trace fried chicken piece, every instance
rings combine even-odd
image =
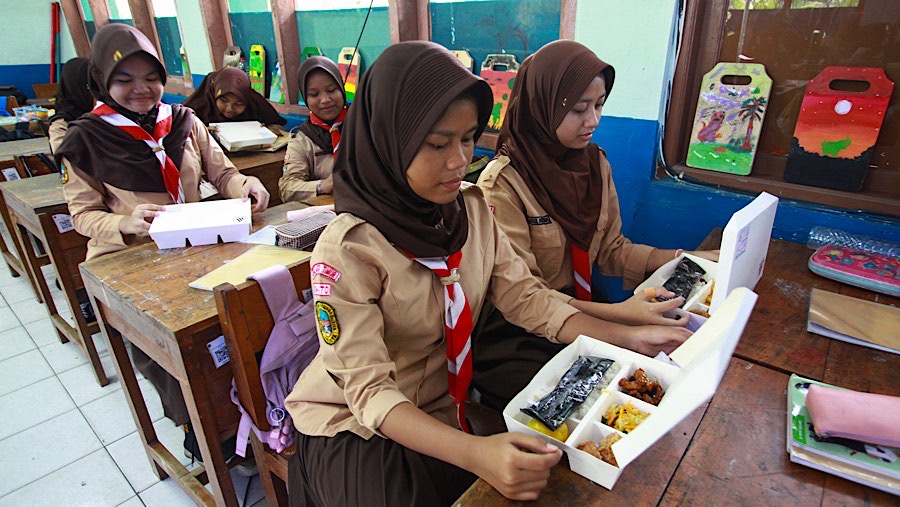
[[[622,437],[617,433],[611,433],[597,444],[589,440],[577,446],[578,449],[583,451],[614,466],[618,467],[615,457],[611,448],[612,445]]]

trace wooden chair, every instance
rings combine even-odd
[[[270,429],[266,415],[266,400],[260,378],[258,357],[264,349],[274,323],[260,286],[256,281],[248,281],[236,286],[226,282],[214,288],[215,299],[222,328],[227,344],[239,400],[257,427],[264,432]],[[288,505],[287,487],[288,461],[296,450],[292,447],[279,454],[270,449],[251,432],[251,443],[268,503],[273,507]],[[309,259],[288,266],[299,295],[304,300],[303,291],[310,287]]]
[[[31,85],[37,99],[47,99],[55,97],[58,89],[58,83],[35,83]]]

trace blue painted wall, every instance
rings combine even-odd
[[[299,40],[302,47],[316,46],[329,58],[336,62],[342,47],[354,47],[359,37],[368,9],[344,9],[338,10],[296,11]],[[387,7],[373,7],[359,43],[359,52],[361,59],[360,75],[390,44],[390,31]]]
[[[268,96],[268,88],[271,83],[271,74],[275,67],[277,59],[275,39],[271,12],[230,13],[230,14],[234,44],[240,47],[245,58],[249,72],[250,54],[251,45],[260,44],[266,49],[265,57],[266,67],[265,71],[266,81],[265,95]]]
[[[49,63],[45,64],[17,65],[0,65],[0,85],[13,85],[26,95],[29,98],[35,98],[31,84],[38,83],[45,83],[49,82]]]
[[[168,74],[175,76],[183,76],[184,73],[180,53],[180,48],[182,44],[177,19],[173,17],[160,17],[155,19],[156,28],[159,36],[162,53],[162,58]]]

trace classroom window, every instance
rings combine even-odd
[[[94,35],[96,32],[96,28],[92,11],[89,0],[80,0],[80,4],[82,11],[86,30],[89,40],[92,40]]]
[[[900,92],[893,90],[861,192],[847,192],[784,182],[784,172],[807,83],[827,66],[880,67],[895,84],[900,80],[900,13],[894,0],[694,0],[686,3],[684,32],[674,79],[672,98],[666,122],[664,152],[667,165],[689,179],[755,192],[764,190],[784,197],[844,208],[857,209],[896,216],[900,214]],[[751,174],[740,176],[690,168],[685,165],[702,76],[719,61],[763,63],[773,82]]]
[[[250,72],[252,46],[259,45],[265,50],[264,66],[261,70],[265,81],[262,94],[268,97],[268,90],[271,83],[271,74],[275,68],[275,63],[277,59],[277,52],[272,14],[268,0],[229,0],[229,15],[234,45],[239,47],[245,59],[246,70]]]
[[[295,10],[301,55],[320,54],[337,62],[345,74],[348,70],[354,48],[359,40],[358,52],[359,62],[356,77],[350,76],[350,80],[358,82],[358,77],[390,44],[390,34],[388,4],[388,0],[375,0],[371,2],[371,13],[369,9],[370,2],[362,0],[295,0]]]
[[[477,74],[488,54],[506,53],[514,55],[519,63],[542,46],[560,38],[560,0],[430,0],[432,40],[452,50],[467,50],[473,59]]]
[[[159,38],[161,57],[164,62],[168,76],[179,76],[190,75],[190,71],[184,70],[188,67],[186,57],[182,59],[182,42],[176,8],[174,0],[152,0],[152,5],[155,24]]]
[[[122,23],[134,26],[130,7],[127,0],[108,0],[109,18],[109,23]]]

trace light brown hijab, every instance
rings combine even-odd
[[[410,41],[389,46],[363,76],[353,104],[349,109],[334,170],[335,206],[337,212],[350,212],[372,224],[392,243],[418,257],[444,256],[458,251],[466,241],[468,233],[467,217],[462,195],[451,203],[439,205],[419,197],[408,184],[406,172],[431,128],[443,115],[447,107],[462,94],[469,93],[476,99],[478,108],[478,126],[475,139],[484,131],[492,106],[492,94],[487,83],[467,70],[452,53],[437,44],[423,41]]]
[[[580,150],[568,149],[559,142],[555,131],[595,77],[604,74],[607,97],[614,83],[614,69],[596,56],[591,50],[574,41],[560,40],[548,44],[526,59],[519,69],[511,94],[510,102],[498,140],[498,154],[508,156],[541,206],[560,224],[571,241],[584,250],[588,250],[600,214],[602,186],[599,147],[593,143]]]

